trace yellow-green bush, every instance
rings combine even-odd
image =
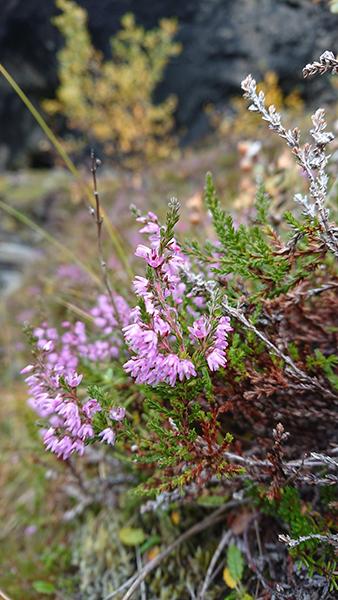
[[[58,112],[66,116],[69,126],[102,143],[106,153],[121,161],[129,160],[141,157],[148,160],[167,156],[174,146],[174,140],[171,134],[173,126],[173,113],[177,101],[172,95],[160,104],[153,104],[154,89],[161,80],[165,68],[171,56],[178,55],[181,46],[172,40],[177,30],[176,21],[165,19],[161,20],[158,28],[148,31],[136,24],[133,14],[125,14],[121,21],[122,28],[111,40],[112,60],[104,60],[102,54],[93,47],[88,30],[86,11],[71,0],[55,0],[62,13],[53,20],[65,39],[65,44],[58,54],[60,86],[57,91],[57,99],[43,102],[45,110],[51,114]]]

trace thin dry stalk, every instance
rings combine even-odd
[[[232,307],[226,302],[222,304],[225,312],[239,321],[243,324],[245,328],[253,332],[265,345],[270,352],[282,359],[288,368],[287,371],[295,378],[299,381],[304,389],[314,389],[320,391],[325,396],[335,399],[338,397],[335,394],[320,384],[320,382],[314,377],[309,376],[296,365],[290,356],[285,354],[248,320],[240,310]]]
[[[197,600],[204,600],[207,590],[211,582],[214,571],[219,558],[224,548],[230,541],[232,535],[232,531],[225,531],[212,557],[208,567],[205,579],[203,583],[201,591],[198,596]]]
[[[92,209],[92,215],[95,217],[97,229],[97,239],[99,260],[102,274],[102,278],[114,311],[116,319],[121,331],[123,327],[119,314],[108,274],[107,265],[104,255],[102,241],[102,228],[103,220],[101,208],[100,198],[97,185],[97,168],[101,165],[101,161],[96,156],[94,150],[91,150],[91,169],[93,185],[93,191],[95,202],[95,208]]]
[[[293,548],[306,541],[315,539],[321,542],[327,543],[333,546],[338,551],[338,535],[334,534],[330,535],[312,534],[307,535],[294,539],[287,535],[280,534],[278,537],[280,541],[284,543],[291,548]]]
[[[110,283],[107,270],[107,265],[104,257],[102,243],[102,232],[103,218],[101,214],[100,196],[99,195],[97,185],[97,168],[101,165],[101,161],[95,156],[94,149],[91,152],[91,169],[93,184],[93,191],[95,202],[95,210],[93,207],[92,212],[93,216],[95,216],[97,229],[97,236],[98,250],[100,265],[103,277],[103,281],[111,301],[114,302],[112,289]]]
[[[218,522],[222,520],[223,513],[230,508],[241,505],[245,501],[234,501],[226,504],[217,509],[216,511],[199,523],[196,524],[185,532],[153,559],[145,565],[128,591],[123,597],[122,600],[130,600],[141,584],[150,573],[161,564],[162,561],[166,558],[184,542],[193,536],[216,524]],[[113,596],[109,596],[104,600],[108,600]]]

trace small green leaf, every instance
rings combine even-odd
[[[34,590],[39,593],[48,595],[53,594],[55,593],[56,589],[54,585],[52,583],[44,581],[36,581],[32,583]]]
[[[137,546],[141,544],[145,541],[146,537],[145,532],[140,528],[123,527],[125,528],[120,529],[119,533],[119,537],[122,543],[128,546]]]
[[[241,552],[237,546],[232,544],[228,547],[227,556],[227,565],[231,576],[237,583],[241,581],[243,573],[244,568],[244,564],[243,559]]]
[[[140,548],[140,551],[142,554],[155,546],[161,542],[161,537],[158,535],[152,535],[144,542]]]

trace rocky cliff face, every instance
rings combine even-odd
[[[327,1],[309,0],[162,0],[78,0],[88,11],[91,33],[95,44],[109,56],[109,38],[118,29],[121,16],[131,10],[135,15],[137,20],[147,27],[154,27],[160,18],[176,16],[180,26],[178,36],[183,45],[183,52],[169,66],[158,92],[159,99],[172,92],[178,96],[177,125],[186,130],[186,140],[191,141],[204,133],[207,126],[203,108],[208,103],[223,104],[233,95],[238,93],[241,80],[249,71],[258,76],[268,68],[278,73],[283,88],[287,91],[297,85],[303,86],[305,96],[329,94],[325,79],[303,84],[300,69],[326,49],[337,50],[338,17],[330,14]],[[52,96],[57,85],[57,69],[56,52],[63,40],[49,20],[56,12],[53,0],[2,0],[0,23],[0,58],[33,101],[38,104],[42,98]],[[11,91],[5,81],[0,79],[0,167],[20,165],[25,161],[34,162],[41,134],[21,102]]]

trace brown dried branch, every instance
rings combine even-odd
[[[304,298],[309,298],[313,296],[319,295],[326,291],[333,289],[338,288],[338,282],[329,282],[321,286],[316,288],[312,288],[304,291],[296,290],[292,292],[287,292],[287,298],[296,299],[298,302],[302,296]]]
[[[103,219],[101,214],[101,210],[100,199],[97,186],[97,168],[101,165],[101,161],[96,157],[94,150],[91,150],[91,169],[93,184],[93,191],[95,202],[95,209],[92,209],[92,213],[96,220],[97,232],[97,238],[99,259],[103,277],[103,281],[109,296],[112,302],[114,302],[113,298],[113,294],[108,275],[107,270],[107,265],[104,257],[102,243],[102,229]]]
[[[101,165],[101,161],[96,156],[94,150],[91,150],[91,169],[93,184],[93,191],[95,202],[95,209],[92,209],[92,215],[96,218],[97,234],[98,252],[103,281],[113,308],[114,310],[114,315],[118,323],[121,331],[123,327],[117,307],[113,291],[111,286],[107,268],[107,264],[104,257],[102,242],[102,229],[103,219],[101,211],[100,197],[98,192],[97,181],[97,168]]]
[[[338,457],[325,455],[312,452],[309,456],[306,455],[300,460],[283,461],[280,466],[286,484],[300,478],[302,482],[311,485],[333,485],[338,482]],[[258,474],[261,479],[271,478],[271,471],[275,466],[270,456],[268,460],[261,460],[239,455],[229,452],[225,452],[224,457],[227,461],[241,465],[246,468],[246,473],[242,476],[256,479]],[[335,471],[337,475],[333,473],[329,473],[317,475],[313,470],[316,469],[323,469],[324,466],[329,471]],[[332,450],[332,453],[338,452],[338,448]]]
[[[309,376],[295,364],[291,357],[283,352],[274,344],[246,318],[244,314],[238,309],[232,307],[225,301],[223,305],[225,312],[239,321],[243,324],[245,328],[253,332],[264,343],[268,350],[268,351],[282,359],[287,366],[286,372],[287,372],[299,381],[303,389],[314,389],[319,391],[326,396],[332,398],[337,398],[337,395],[326,388],[314,377]]]

